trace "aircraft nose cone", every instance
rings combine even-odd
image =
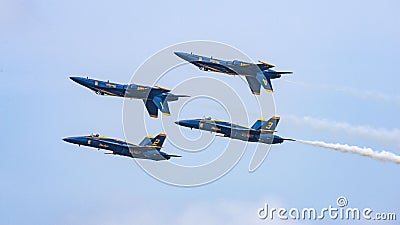
[[[182,58],[182,56],[186,53],[180,52],[174,52],[175,56],[176,54],[177,56]]]
[[[70,77],[70,79],[77,83],[81,85],[89,88],[94,87],[95,84],[94,80],[88,79],[89,78],[79,77]]]
[[[186,126],[189,124],[183,120],[179,120],[181,121],[175,121],[174,123],[181,126]]]
[[[195,120],[182,120],[174,122],[178,125],[187,127],[192,128],[198,128],[198,126],[199,122]]]
[[[68,137],[61,139],[66,142],[73,143],[76,141],[75,138],[71,137]]]
[[[75,82],[78,82],[83,78],[79,77],[71,77],[69,78]]]
[[[84,85],[85,85],[85,82],[86,78],[78,77],[70,77],[71,80],[79,84]]]
[[[80,145],[85,143],[86,139],[82,137],[65,137],[67,138],[63,138],[62,140],[69,143],[76,144]]]
[[[193,55],[187,53],[181,52],[174,52],[174,54],[183,59],[190,62],[191,61],[192,61],[194,57],[193,56]]]

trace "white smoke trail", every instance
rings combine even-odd
[[[357,154],[362,156],[366,156],[370,158],[379,160],[384,161],[396,163],[396,164],[400,164],[400,156],[390,152],[384,151],[379,152],[374,150],[370,148],[364,148],[356,146],[351,146],[344,144],[335,144],[327,143],[320,141],[313,141],[297,140],[297,142],[310,145],[324,148],[331,149],[343,152]]]
[[[391,129],[391,130],[379,128],[373,128],[369,126],[357,126],[346,123],[323,119],[319,119],[310,117],[300,117],[291,115],[287,115],[285,118],[299,125],[304,125],[314,129],[320,130],[324,130],[329,131],[333,133],[343,133],[349,136],[354,137],[358,137],[363,138],[369,140],[373,140],[385,144],[393,144],[400,148],[400,129]]]

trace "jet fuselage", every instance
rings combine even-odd
[[[251,76],[261,71],[265,76],[267,76],[271,79],[281,78],[281,74],[278,73],[274,70],[268,68],[264,68],[262,64],[258,64],[236,60],[230,61],[223,60],[192,54],[181,52],[175,52],[176,55],[185,60],[197,66],[200,70],[218,72],[233,75],[238,75]]]
[[[141,146],[132,144],[125,141],[97,135],[90,135],[86,136],[69,137],[62,139],[65,141],[74,144],[86,146],[94,148],[108,150],[113,152],[105,154],[111,154],[125,156],[133,158],[149,159],[157,161],[162,160],[168,160],[171,156],[163,152],[159,151],[151,145],[147,146]]]
[[[102,95],[106,95],[129,98],[134,99],[141,99],[145,104],[147,110],[150,116],[154,118],[158,118],[158,110],[160,110],[164,115],[169,116],[170,114],[168,102],[173,101],[177,101],[181,97],[190,97],[186,95],[176,95],[171,93],[169,89],[164,88],[157,86],[153,87],[135,84],[124,84],[112,83],[108,81],[103,81],[81,77],[70,77],[70,79],[81,85],[86,87],[93,91],[97,94]]]
[[[252,129],[247,127],[221,120],[196,119],[190,120],[182,120],[175,122],[176,124],[194,129],[203,130],[213,132],[220,134],[219,136],[227,137],[244,141],[253,142],[259,142],[269,144],[276,144],[281,143],[285,140],[292,140],[290,139],[285,139],[273,134],[272,132],[264,132],[266,131]]]

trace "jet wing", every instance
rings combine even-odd
[[[134,157],[142,154],[147,156],[157,154],[159,154],[159,152],[155,147],[149,146],[131,146],[133,147],[129,147],[129,151],[132,156]]]
[[[258,67],[263,70],[275,67],[276,66],[270,63],[264,62],[259,60],[258,62],[260,63],[256,65],[260,66]]]
[[[230,136],[232,132],[236,131],[245,132],[249,132],[249,128],[244,127],[233,124],[228,125],[226,124],[215,123],[215,126],[221,130],[217,133],[222,133],[226,136]]]
[[[260,89],[261,85],[260,83],[255,77],[251,76],[245,76],[251,90],[253,94],[258,95],[260,95]]]
[[[158,109],[156,105],[153,101],[149,100],[143,100],[145,104],[146,108],[148,112],[151,117],[156,118],[158,117]]]
[[[225,128],[239,130],[248,130],[248,128],[241,126],[240,126],[236,124],[232,124],[228,125],[214,122],[210,123],[208,123],[214,125],[221,128]]]
[[[155,86],[155,88],[157,88],[166,92],[170,92],[171,90],[170,89],[159,86]]]
[[[167,154],[158,150],[156,147],[157,146],[146,146],[144,147],[139,147],[129,148],[129,151],[131,155],[135,158],[135,156],[140,155],[142,155],[149,159],[157,161],[162,160],[167,160],[171,158],[172,157],[182,157],[178,155],[173,155]]]
[[[101,140],[101,143],[106,144],[117,146],[124,145],[128,147],[135,147],[139,146],[131,143],[128,143],[126,142],[122,144],[113,142],[111,141],[105,140]]]

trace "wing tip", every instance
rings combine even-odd
[[[164,87],[163,87],[156,85],[158,86],[153,86],[156,88],[169,92],[172,90]]]
[[[259,60],[258,61],[258,62],[271,68],[275,67],[275,65],[270,63]]]

